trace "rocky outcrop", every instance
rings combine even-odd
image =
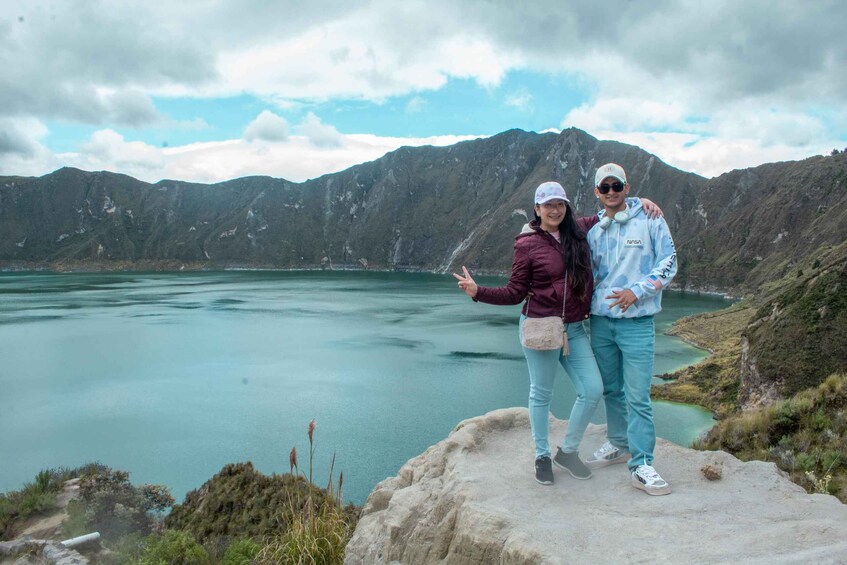
[[[60,542],[52,540],[42,540],[26,537],[6,542],[0,542],[0,564],[29,565],[40,565],[44,564],[53,565],[86,565],[90,563],[89,559],[76,551],[66,547]]]
[[[809,495],[769,463],[740,461],[724,452],[699,452],[659,440],[656,452],[656,467],[675,489],[670,496],[650,497],[632,487],[624,465],[596,470],[592,479],[580,482],[554,468],[556,483],[548,488],[535,483],[527,409],[513,407],[461,422],[447,438],[405,464],[397,476],[380,482],[367,500],[353,538],[346,548],[346,565],[379,563],[526,564],[635,562],[666,563],[842,563],[847,551],[847,507],[829,495]],[[591,425],[583,442],[584,456],[604,441],[605,427]],[[568,422],[551,419],[551,439],[561,439]]]

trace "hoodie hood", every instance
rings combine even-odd
[[[638,215],[645,214],[643,210],[640,198],[626,198],[626,210],[621,210],[628,213],[630,219],[637,217]],[[598,217],[601,219],[605,217],[606,213],[605,208],[598,213]]]
[[[534,220],[530,223],[528,223],[524,224],[519,234],[520,235],[524,235],[534,233],[538,230],[534,228],[533,228],[532,224],[536,221]]]
[[[520,232],[516,237],[516,240],[526,236],[536,234],[547,234],[540,226],[540,222],[538,219],[534,219],[527,223],[524,224]]]

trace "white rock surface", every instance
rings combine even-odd
[[[672,495],[652,497],[632,487],[625,464],[598,469],[590,480],[579,481],[554,466],[555,485],[543,486],[534,481],[533,452],[526,408],[514,408],[495,411],[460,423],[447,438],[405,464],[397,476],[380,482],[369,496],[354,535],[347,547],[345,564],[412,563],[488,564],[495,563],[547,564],[572,563],[847,563],[847,507],[829,495],[810,495],[786,478],[772,463],[743,462],[724,452],[701,452],[658,440],[655,467],[672,486]],[[591,426],[586,434],[581,454],[584,458],[605,440],[605,426]],[[551,419],[551,445],[562,439],[568,422]],[[722,480],[707,481],[700,469],[709,463],[722,469]]]

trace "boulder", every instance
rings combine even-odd
[[[534,482],[533,450],[526,408],[510,408],[463,421],[445,439],[406,463],[397,475],[378,484],[366,502],[358,525],[346,551],[345,564],[414,563],[486,564],[493,563],[538,564],[627,562],[676,563],[844,563],[847,555],[847,507],[830,495],[808,494],[769,462],[742,462],[728,453],[695,451],[658,439],[654,465],[674,490],[669,496],[649,496],[632,486],[625,464],[595,470],[591,480],[577,480],[554,466],[555,484],[546,487]],[[580,451],[583,459],[605,441],[605,426],[590,425]],[[551,444],[561,441],[568,423],[551,417]],[[709,480],[700,470],[706,466],[720,470],[720,480]]]

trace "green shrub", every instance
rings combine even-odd
[[[804,472],[814,471],[816,467],[818,462],[818,458],[813,454],[801,453],[796,454],[796,461],[799,468],[801,470]]]
[[[11,524],[14,519],[14,506],[5,493],[0,495],[0,539],[4,539],[3,535],[9,525]]]
[[[148,537],[136,532],[128,534],[116,539],[111,540],[108,545],[109,551],[98,556],[96,563],[99,565],[124,565],[138,563],[146,549]]]
[[[187,533],[167,529],[161,536],[150,536],[144,550],[139,559],[133,561],[134,565],[204,565],[211,564],[211,560],[203,547],[198,543]]]
[[[34,489],[40,492],[47,492],[51,490],[51,472],[48,470],[41,470],[36,476],[35,481],[33,484]]]
[[[799,428],[799,415],[791,401],[782,403],[772,416],[766,415],[769,421],[768,426],[768,436],[772,438],[778,438],[794,432]]]
[[[823,410],[819,408],[812,416],[810,420],[810,425],[813,430],[818,431],[822,431],[830,428],[832,424],[831,420],[829,418]]]
[[[79,500],[70,500],[65,510],[69,517],[63,522],[61,531],[64,539],[67,539],[87,534],[91,532],[86,514],[85,504]]]
[[[80,500],[69,502],[67,510],[69,517],[62,526],[63,535],[73,537],[97,530],[104,536],[104,541],[114,540],[132,531],[140,531],[147,535],[156,521],[157,515],[173,504],[173,499],[165,487],[154,485],[132,486],[128,480],[129,474],[121,471],[115,471],[96,461],[74,469],[64,468],[41,470],[32,482],[25,484],[21,490],[0,494],[0,539],[4,538],[14,522],[26,519],[31,516],[55,509],[57,496],[69,479],[80,478]]]
[[[249,565],[253,563],[262,548],[261,544],[251,539],[242,539],[234,542],[228,547],[221,561],[221,565]]]
[[[21,494],[18,505],[18,512],[24,516],[29,516],[42,513],[55,507],[56,503],[56,494],[52,492],[46,492],[35,489],[25,489]]]

